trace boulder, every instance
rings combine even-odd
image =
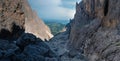
[[[7,40],[0,40],[0,60],[6,59],[7,60],[11,60],[14,55],[16,55],[16,53],[19,49],[20,48],[13,43],[11,43]]]
[[[56,58],[51,58],[47,57],[46,56],[45,61],[58,61],[58,59]]]

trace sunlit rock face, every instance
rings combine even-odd
[[[73,49],[83,53],[88,57],[90,61],[119,61],[120,57],[120,50],[119,46],[120,40],[120,9],[120,0],[83,0],[79,3],[76,3],[76,13],[73,20],[71,22],[71,26],[69,40],[68,46],[71,51]]]
[[[54,36],[52,35],[50,29],[46,26],[48,25],[45,25],[43,21],[40,19],[39,18],[35,12],[33,11],[32,10],[29,5],[27,1],[28,0],[16,0],[18,1],[10,0],[6,1],[2,0],[0,2],[0,38],[7,39],[17,39],[24,31],[25,29],[25,32],[34,34],[35,35],[43,40],[46,40],[44,39],[48,40],[52,37]]]
[[[48,26],[38,17],[36,12],[32,10],[30,6],[27,1],[24,2],[25,14],[26,15],[25,22],[25,30],[26,28],[25,32],[27,33],[31,33],[35,35],[43,40],[48,40],[54,36],[52,35],[50,30]]]
[[[8,40],[17,39],[20,35],[21,37],[21,35],[24,31],[25,30],[24,26],[25,22],[24,10],[22,9],[23,7],[21,3],[24,1],[20,0],[10,0],[4,1],[6,0],[0,0],[0,38],[3,39],[8,39],[6,40],[10,39]]]

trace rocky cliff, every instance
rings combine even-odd
[[[49,38],[51,34],[49,35],[48,35],[50,31],[49,30],[39,18],[37,17],[35,12],[33,11],[32,10],[27,2],[27,0],[0,0],[0,61],[119,61],[120,59],[120,11],[120,0],[83,0],[79,3],[76,3],[76,13],[74,17],[75,18],[71,20],[69,24],[66,25],[67,27],[66,31],[58,34],[48,42],[43,42],[40,38],[44,39],[48,39]],[[37,34],[46,34],[45,37],[36,38],[40,36]],[[38,22],[40,22],[39,25],[38,24],[37,26]],[[24,33],[27,32],[31,32],[30,33]],[[37,32],[39,31],[43,33],[41,33]],[[37,36],[32,35],[34,34],[35,34]],[[47,28],[47,31],[43,31],[46,30]],[[31,33],[34,33],[32,34],[29,34]]]
[[[46,40],[44,39],[48,40],[52,37],[54,36],[52,35],[50,30],[47,25],[45,25],[43,21],[41,19],[40,20],[35,11],[32,11],[32,10],[27,1],[28,0],[22,1],[21,0],[15,1],[13,0],[4,2],[5,1],[1,0],[0,3],[1,3],[0,6],[0,19],[1,17],[0,22],[0,38],[9,39],[11,38],[12,39],[18,38],[22,33],[20,32],[25,30],[26,33],[31,33],[35,35],[43,40]],[[22,25],[26,24],[25,25],[25,26]],[[13,36],[15,37],[10,37]],[[14,1],[14,4],[13,2]],[[15,32],[17,33],[14,33]]]
[[[52,35],[50,30],[48,26],[38,17],[36,12],[32,10],[30,6],[27,1],[27,0],[24,1],[25,15],[26,15],[25,22],[25,30],[26,28],[25,32],[27,33],[31,33],[45,41],[46,40],[48,40],[54,36]]]
[[[57,60],[56,56],[53,52],[45,42],[39,38],[38,38],[34,35],[29,33],[25,33],[26,29],[25,24],[29,22],[28,20],[25,19],[29,19],[30,16],[32,17],[33,16],[35,17],[34,19],[37,19],[37,20],[33,20],[33,19],[31,20],[30,21],[38,21],[38,19],[38,18],[36,18],[36,13],[35,15],[32,14],[28,17],[29,14],[27,13],[26,12],[27,8],[25,8],[25,2],[27,2],[27,0],[0,0],[0,61],[53,61]],[[29,23],[29,25],[34,25],[34,24],[38,26],[39,25],[44,26],[40,28],[40,29],[45,30],[43,29],[47,26],[41,25],[45,23],[36,24],[36,22],[32,22],[34,23]],[[28,12],[30,13],[32,11]],[[43,22],[41,21],[39,21],[39,22]],[[36,29],[36,28],[34,29],[35,31]],[[48,34],[50,32],[49,30]],[[47,34],[44,32],[43,32],[43,33]],[[39,26],[38,28],[39,30]],[[36,32],[38,32],[37,30]],[[32,29],[32,26],[31,27]]]
[[[120,59],[120,41],[120,23],[120,0],[82,0],[80,3],[76,3],[76,13],[74,17],[74,18],[71,23],[69,41],[68,46],[70,50],[75,50],[84,54],[88,57],[89,61],[119,61]]]
[[[24,12],[22,8],[22,3],[21,5],[22,1],[20,0],[15,1],[17,0],[7,0],[9,1],[0,0],[0,39],[8,39],[6,40],[10,39],[8,40],[12,39],[16,39],[23,33],[25,28],[24,29],[25,20],[24,22],[25,19]]]

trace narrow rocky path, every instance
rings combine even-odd
[[[71,52],[71,51],[68,50],[66,46],[67,44],[68,38],[68,34],[64,32],[62,33],[61,33],[52,38],[49,42],[46,43],[50,46],[49,47],[54,51],[52,52],[56,52],[54,53],[59,57],[60,61],[87,61],[87,59],[85,59],[85,58],[82,54],[78,53],[76,53],[76,51]],[[70,52],[72,53],[69,53]]]

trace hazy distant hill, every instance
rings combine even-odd
[[[65,24],[54,22],[49,22],[45,21],[46,25],[48,25],[51,30],[52,34],[54,35],[60,32],[61,30],[62,32],[62,30],[65,26]]]

